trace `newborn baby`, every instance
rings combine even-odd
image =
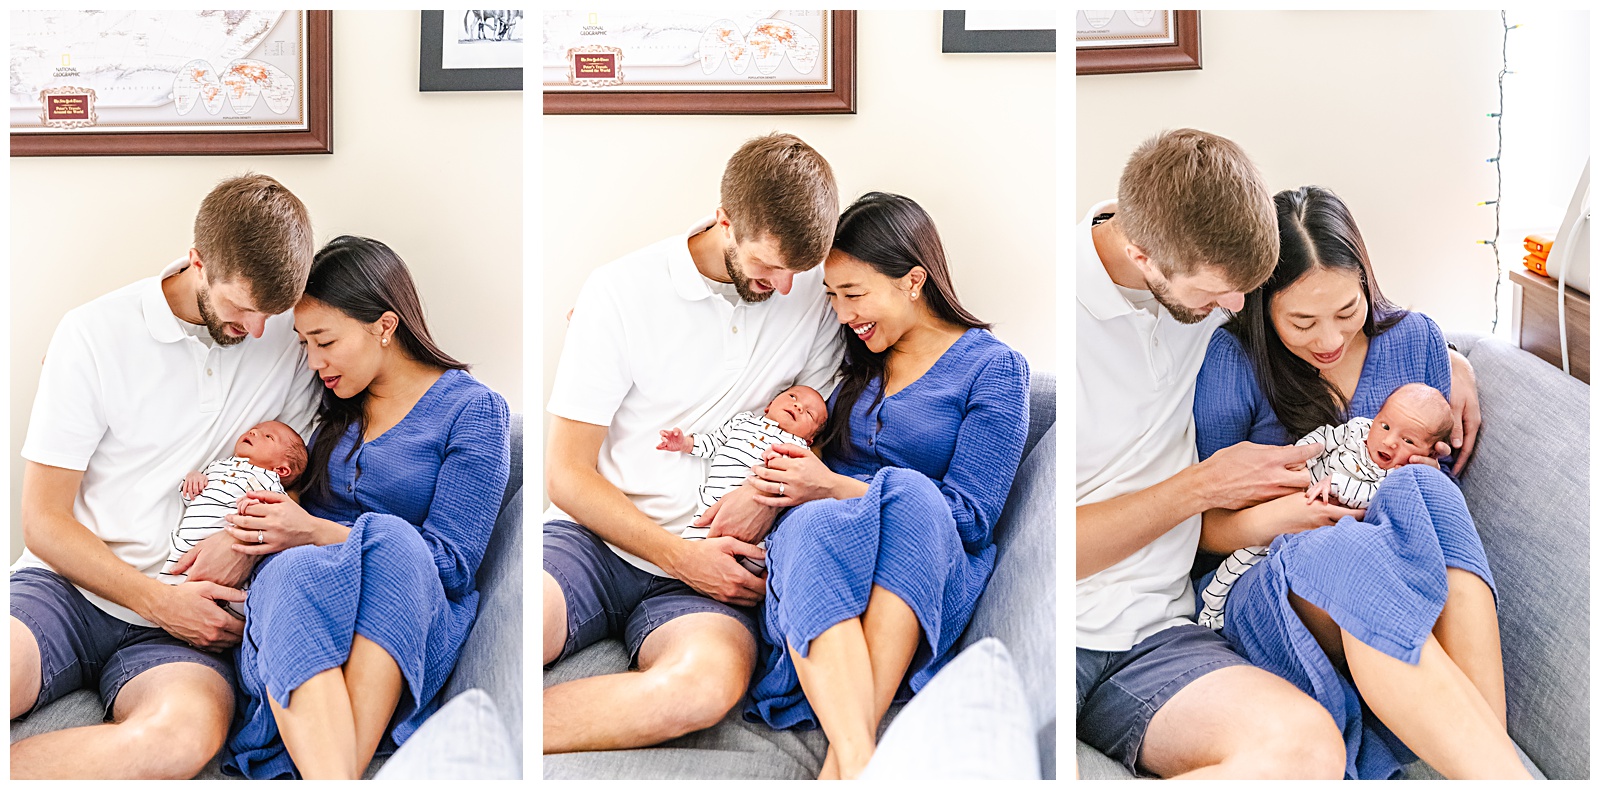
[[[303,472],[307,463],[307,452],[304,442],[296,432],[281,422],[269,421],[255,426],[239,438],[234,447],[232,457],[210,463],[203,472],[189,472],[180,486],[181,495],[187,503],[183,516],[171,536],[171,550],[159,578],[168,584],[177,584],[187,580],[187,574],[174,574],[172,569],[196,543],[225,528],[224,516],[237,512],[237,501],[249,490],[267,490],[283,493]],[[230,611],[240,614],[229,605]]]
[[[1375,418],[1354,418],[1339,426],[1322,426],[1298,441],[1296,445],[1319,444],[1323,450],[1307,464],[1313,482],[1306,492],[1308,503],[1319,499],[1357,510],[1368,507],[1380,484],[1390,472],[1420,457],[1432,458],[1437,443],[1448,440],[1454,423],[1450,405],[1441,392],[1423,383],[1410,383],[1397,388],[1384,403]],[[1248,569],[1267,555],[1267,547],[1261,546],[1237,550],[1220,564],[1211,583],[1202,591],[1197,623],[1215,629],[1223,628],[1226,597],[1233,584]]]
[[[696,520],[725,495],[738,487],[750,476],[752,468],[760,463],[767,449],[782,442],[808,447],[827,420],[825,401],[817,391],[807,386],[797,385],[781,392],[760,414],[750,411],[738,413],[717,429],[708,433],[686,435],[678,428],[662,431],[658,450],[692,453],[695,457],[711,459],[711,467],[705,483],[699,487],[700,506],[695,515]],[[687,539],[702,539],[708,536],[709,528],[688,526],[681,535]],[[742,557],[740,561],[762,566],[755,561]]]

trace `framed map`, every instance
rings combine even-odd
[[[1079,10],[1075,12],[1077,75],[1083,75],[1192,70],[1201,69],[1198,11],[1150,10]]]
[[[542,67],[545,114],[798,114],[853,113],[855,100],[855,14],[851,11],[700,10],[696,11],[560,11],[543,13]]]
[[[10,135],[12,156],[70,155],[331,153],[331,11],[78,11],[10,11]]]

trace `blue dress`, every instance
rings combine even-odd
[[[849,416],[830,414],[830,419],[850,419],[850,446],[825,458],[830,470],[871,484],[864,495],[854,499],[812,501],[789,510],[767,541],[768,585],[763,614],[763,659],[745,716],[778,729],[817,727],[818,722],[801,688],[786,644],[807,655],[811,641],[833,625],[864,613],[874,583],[902,598],[916,614],[923,633],[901,690],[915,693],[948,661],[950,649],[962,633],[991,574],[996,552],[991,533],[1002,511],[1019,464],[1028,429],[1028,367],[1025,359],[985,330],[969,329],[919,380],[874,405],[882,381],[869,382]]]
[[[1362,522],[1348,517],[1331,526],[1277,537],[1270,545],[1268,557],[1243,574],[1229,594],[1223,634],[1249,662],[1285,678],[1326,707],[1343,732],[1347,753],[1346,778],[1385,779],[1416,758],[1376,717],[1365,714],[1357,690],[1335,668],[1287,602],[1290,590],[1324,611],[1360,641],[1398,659],[1415,665],[1448,596],[1445,567],[1465,568],[1494,586],[1482,545],[1459,489],[1445,474],[1426,466],[1411,465],[1393,471],[1379,488]],[[1198,379],[1194,413],[1201,460],[1239,441],[1286,445],[1299,438],[1288,435],[1261,391],[1253,367],[1235,337],[1225,329],[1215,331]],[[1445,340],[1431,319],[1413,311],[1387,332],[1372,338],[1347,416],[1373,417],[1393,390],[1405,383],[1423,382],[1449,395],[1450,365]]]
[[[224,769],[254,779],[296,777],[267,700],[268,689],[280,706],[287,706],[292,692],[313,675],[346,663],[355,633],[378,643],[398,662],[405,684],[382,754],[404,742],[437,707],[438,697],[478,611],[475,576],[490,539],[509,474],[509,413],[504,399],[463,371],[445,371],[399,424],[363,445],[354,458],[347,458],[358,427],[339,437],[329,463],[332,498],[305,501],[307,512],[352,528],[345,542],[327,546],[297,546],[265,558],[255,570],[249,594],[244,640],[236,653],[241,697]]]

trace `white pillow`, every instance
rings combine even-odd
[[[375,779],[454,779],[521,779],[521,759],[514,749],[496,706],[486,692],[480,689],[470,689],[451,699],[427,720],[382,766]]]

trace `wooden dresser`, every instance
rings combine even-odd
[[[1510,274],[1511,281],[1519,286],[1519,324],[1516,329],[1519,346],[1560,368],[1561,364],[1561,349],[1558,328],[1557,281],[1524,269],[1515,269]],[[1587,384],[1590,380],[1590,296],[1569,286],[1566,290],[1566,312],[1568,351],[1571,374]]]

